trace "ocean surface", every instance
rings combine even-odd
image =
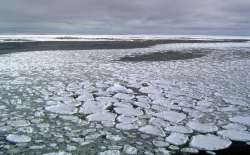
[[[225,41],[222,37],[188,37],[173,36],[169,38],[161,36],[100,37],[96,38],[91,37],[53,36],[48,37],[40,36],[2,36],[0,46],[0,154],[97,154],[104,155],[135,154],[206,154],[250,154],[250,131],[250,42],[245,38],[228,38],[226,39],[237,39]]]

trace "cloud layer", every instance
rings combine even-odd
[[[0,34],[9,33],[48,34],[195,34],[246,35],[250,35],[250,0],[132,0],[128,1],[124,0],[7,0],[0,3]]]

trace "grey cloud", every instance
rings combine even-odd
[[[132,0],[128,1],[122,0],[9,0],[1,2],[0,9],[0,33],[39,33],[46,34],[50,33],[57,34],[143,34],[218,34],[241,35],[250,35],[250,25],[249,21],[250,13],[249,9],[250,5],[249,0],[162,0]]]

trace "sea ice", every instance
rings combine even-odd
[[[224,126],[222,126],[222,128],[230,130],[247,130],[247,127],[236,123],[230,123]]]
[[[133,91],[129,89],[128,89],[125,87],[117,83],[115,84],[111,87],[108,88],[107,91],[113,93],[132,93]]]
[[[46,109],[47,111],[59,114],[73,114],[77,112],[77,110],[73,104],[65,104],[61,103],[59,104],[45,107],[45,111]]]
[[[220,130],[222,131],[218,131],[217,134],[230,139],[234,141],[243,141],[245,142],[250,141],[250,132],[244,131],[228,130]]]
[[[130,155],[136,155],[138,151],[137,148],[134,147],[129,145],[124,145],[123,151],[127,154]]]
[[[107,103],[107,104],[97,101],[88,101],[86,102],[81,106],[79,111],[80,113],[89,114],[95,113],[97,112],[101,112],[106,108],[111,105],[111,103]]]
[[[187,127],[178,125],[174,125],[176,126],[169,126],[165,128],[166,131],[171,132],[175,132],[179,133],[188,134],[193,133],[193,130]]]
[[[153,115],[160,118],[161,118],[165,120],[167,120],[171,122],[177,123],[180,122],[186,118],[186,115],[183,113],[181,113],[173,111],[162,111],[164,112],[160,112]]]
[[[116,113],[121,114],[127,116],[138,116],[143,115],[143,111],[139,108],[132,108],[120,107],[116,107],[115,109]]]
[[[166,141],[170,143],[170,144],[177,145],[184,145],[188,140],[188,136],[181,133],[171,133],[166,139]]]
[[[10,134],[6,137],[6,141],[7,140],[14,143],[26,143],[31,141],[31,137],[24,135]]]
[[[228,119],[233,122],[238,123],[245,125],[250,126],[250,116],[236,116]]]
[[[213,135],[195,135],[197,136],[193,136],[190,143],[190,146],[201,150],[219,150],[227,148],[231,145],[232,142],[230,140],[226,139]]]
[[[106,150],[108,151],[100,152],[99,155],[120,155],[120,151],[118,150]]]
[[[206,133],[213,132],[218,130],[218,127],[210,123],[201,123],[197,121],[190,121],[192,122],[188,122],[187,125],[189,127],[192,129],[201,133]]]
[[[90,121],[110,121],[114,122],[116,117],[116,114],[108,112],[97,112],[99,113],[95,113],[87,116],[87,119]]]
[[[14,127],[25,127],[30,125],[30,122],[26,120],[12,120],[14,121],[9,121],[8,124]]]
[[[164,131],[160,128],[152,125],[147,125],[145,126],[144,126],[140,128],[139,127],[139,131],[149,134],[153,135],[160,136],[164,137],[165,135]]]

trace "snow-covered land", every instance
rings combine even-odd
[[[71,50],[18,52],[9,54],[0,55],[0,154],[44,154],[48,153],[61,154],[98,154],[103,155],[136,154],[166,154],[179,151],[196,153],[201,150],[214,151],[228,148],[235,141],[250,143],[250,43],[197,43],[156,45],[148,48],[104,50]],[[117,61],[122,57],[129,55],[142,54],[161,51],[165,52],[172,51],[192,52],[197,50],[201,52],[206,51],[206,55],[198,58],[184,60],[164,61],[147,61],[129,62]],[[11,39],[19,38],[10,36]],[[45,38],[35,38],[39,40]]]

